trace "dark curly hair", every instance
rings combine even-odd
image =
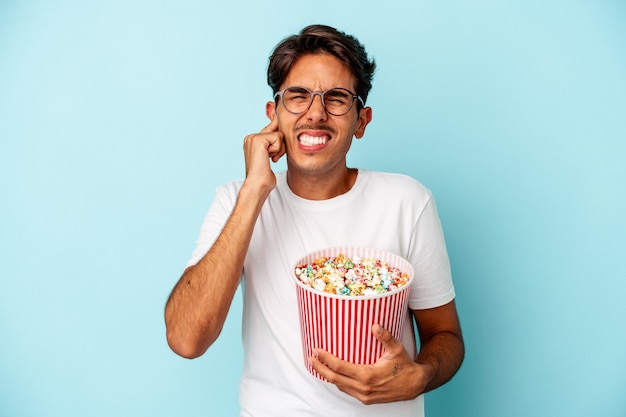
[[[356,87],[356,92],[365,102],[372,86],[372,81],[376,65],[373,59],[369,60],[364,47],[356,38],[329,26],[321,25],[313,25],[303,28],[299,34],[290,36],[286,38],[276,46],[269,59],[267,74],[267,80],[274,93],[278,91],[297,59],[306,54],[328,53],[336,57],[348,67],[357,80]]]

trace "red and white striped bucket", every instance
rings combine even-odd
[[[346,296],[321,292],[300,281],[295,275],[299,312],[303,352],[305,365],[311,374],[324,380],[309,364],[307,359],[313,355],[313,349],[320,348],[344,360],[357,364],[373,364],[384,352],[383,346],[373,335],[371,329],[376,322],[389,331],[397,339],[401,339],[404,321],[408,312],[408,297],[414,274],[413,266],[402,257],[379,249],[359,247],[339,247],[319,250],[311,253],[299,260],[295,265],[308,264],[322,257],[334,257],[341,253],[350,258],[358,257],[379,259],[392,267],[398,268],[409,275],[409,282],[403,286],[390,292],[376,295]]]

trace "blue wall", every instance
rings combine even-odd
[[[431,187],[437,199],[451,256],[468,353],[463,368],[449,384],[426,397],[430,417],[622,416],[626,414],[625,295],[626,173],[626,4],[622,1],[407,1],[227,2],[215,7],[201,1],[114,1],[91,3],[73,0],[19,2],[3,0],[0,11],[0,416],[235,416],[241,359],[239,327],[241,300],[237,298],[222,337],[204,357],[190,362],[172,354],[165,343],[162,306],[191,252],[204,213],[219,183],[243,176],[242,137],[265,126],[264,105],[271,95],[264,74],[268,54],[279,39],[311,23],[324,22],[359,36],[380,65],[369,102],[375,117],[364,139],[355,142],[349,159],[352,166],[407,173]]]

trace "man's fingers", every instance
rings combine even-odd
[[[277,132],[278,130],[278,122],[277,117],[274,117],[267,126],[266,126],[258,133],[266,133]]]
[[[276,117],[273,118],[269,124],[260,131],[259,134],[264,134],[273,133],[272,137],[278,135],[274,138],[270,139],[268,150],[269,155],[273,162],[277,162],[285,153],[285,149],[282,134],[278,130],[278,121]]]
[[[350,370],[349,363],[345,362],[329,353],[321,349],[317,349],[317,356],[310,358],[313,368],[323,377],[329,382],[339,386],[356,382],[350,374]],[[347,370],[345,365],[348,365]]]
[[[360,366],[340,359],[326,351],[321,349],[317,349],[317,361],[325,366],[324,367],[316,370],[322,374],[326,369],[330,370],[337,375],[344,375],[353,378],[359,374]],[[313,361],[314,367],[317,364]]]
[[[276,152],[271,152],[270,154],[271,158],[274,163],[278,162],[282,156],[286,153],[286,148],[285,150],[284,144],[281,144]]]
[[[392,353],[395,349],[404,350],[404,347],[402,346],[400,341],[393,337],[393,336],[389,331],[378,324],[372,324],[372,332],[376,339],[382,343],[387,353]]]

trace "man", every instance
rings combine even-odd
[[[243,324],[244,364],[240,390],[241,416],[268,416],[299,415],[410,416],[423,415],[423,393],[441,386],[453,376],[462,363],[464,348],[457,314],[447,252],[433,198],[428,190],[410,177],[348,168],[345,159],[354,137],[362,138],[372,117],[372,108],[365,106],[375,66],[357,39],[329,27],[315,24],[279,43],[269,60],[268,81],[275,98],[265,105],[270,123],[258,133],[244,139],[246,178],[220,187],[207,214],[192,258],[169,298],[165,312],[168,343],[177,354],[191,359],[202,355],[219,336],[237,287],[242,282],[244,301]],[[320,349],[310,360],[315,370],[331,383],[322,381],[310,375],[303,364],[296,297],[292,275],[296,260],[315,249],[338,246],[370,246],[393,252],[410,260],[416,272],[408,304],[418,328],[421,346],[418,354],[410,317],[406,322],[403,340],[395,340],[388,331],[375,324],[371,331],[384,344],[385,354],[373,365],[357,365],[345,362]],[[275,175],[269,163],[286,155],[287,171]]]

